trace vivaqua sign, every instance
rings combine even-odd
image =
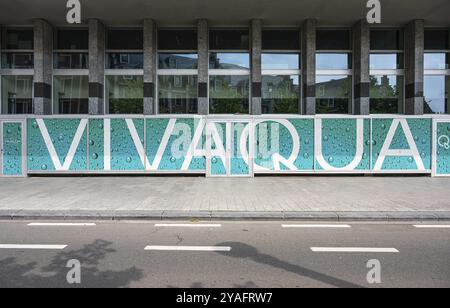
[[[279,117],[256,116],[252,117],[174,117],[86,117],[82,118],[34,117],[21,120],[0,120],[2,131],[2,176],[16,176],[37,173],[194,173],[213,175],[250,175],[264,173],[428,173],[436,175],[450,175],[450,119],[426,117],[312,117],[301,116]]]

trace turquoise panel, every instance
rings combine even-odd
[[[329,165],[335,168],[343,168],[349,165],[354,160],[357,149],[357,119],[322,119],[322,155]],[[364,147],[362,160],[354,170],[370,170],[370,119],[364,119],[364,131],[362,143]],[[324,170],[324,169],[317,160],[316,165],[316,170]]]
[[[100,171],[104,170],[104,119],[90,119],[89,122],[89,169],[93,171]]]
[[[111,119],[111,170],[116,171],[144,171],[145,169],[138,152],[125,119]],[[132,121],[138,134],[142,147],[144,147],[144,119],[133,119]]]
[[[211,175],[227,175],[226,162],[224,162],[222,158],[218,156],[215,156],[211,157]],[[214,123],[221,139],[222,144],[224,149],[226,150],[226,123]],[[215,140],[212,137],[211,146],[211,150],[215,150],[217,147]]]
[[[181,118],[176,120],[168,142],[165,148],[158,167],[157,171],[177,171],[181,170],[186,158],[188,152],[192,144],[194,135],[196,131],[201,123],[197,118]],[[149,161],[154,166],[156,156],[164,136],[167,132],[169,125],[169,119],[160,118],[162,119],[147,119],[147,130],[146,134],[147,142],[147,153]],[[189,165],[188,171],[205,171],[205,156],[193,156]],[[196,146],[196,148],[200,150],[204,149],[205,139],[204,133],[203,132],[201,138]]]
[[[49,152],[37,123],[35,119],[29,119],[27,127],[28,168],[29,171],[55,171],[55,167],[51,159]],[[61,164],[65,161],[77,130],[81,121],[80,119],[45,119],[44,122],[58,157]],[[85,129],[75,154],[71,165],[69,171],[83,171],[87,170],[87,130]]]
[[[300,144],[300,149],[299,153],[293,153],[293,144],[294,138],[288,129],[285,125],[276,121],[264,121],[255,126],[255,164],[271,171],[275,170],[273,155],[278,154],[286,160],[290,159],[294,154],[294,166],[299,170],[314,170],[314,119],[289,119],[288,121],[293,127],[297,133]],[[291,169],[281,163],[280,167],[282,172]]]
[[[22,159],[22,123],[3,123],[3,155],[2,159],[3,165],[3,175],[8,176],[19,176],[23,174]]]
[[[407,123],[414,139],[424,165],[426,169],[430,171],[431,167],[432,119],[407,119]],[[387,135],[393,122],[393,119],[372,119],[372,167],[374,167],[379,157],[381,149],[386,140]],[[413,157],[409,156],[387,156],[383,163],[382,170],[417,170],[417,165]],[[409,149],[409,146],[401,124],[399,124],[395,133],[390,149]]]
[[[450,175],[450,121],[448,122],[441,122],[437,123],[437,127],[436,138],[437,142],[436,149],[436,174],[441,175]]]
[[[231,123],[231,147],[232,145],[230,156],[230,175],[250,175],[250,169],[248,163],[246,163],[243,157],[240,145],[240,141],[243,134],[244,129],[248,126],[248,123]],[[245,148],[246,146],[245,152],[249,154],[249,138],[247,135],[246,141]]]

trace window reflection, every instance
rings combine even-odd
[[[299,54],[265,53],[262,56],[262,70],[298,70],[300,67],[300,58]]]
[[[450,62],[449,64],[450,56],[450,52],[449,54],[443,53],[425,53],[424,60],[424,65],[425,69],[431,69],[442,70],[449,69],[450,67]]]
[[[210,69],[249,69],[250,67],[250,59],[248,53],[210,53]]]
[[[297,114],[299,111],[299,98],[300,94],[299,81],[299,76],[263,76],[262,81],[262,114]]]
[[[249,113],[249,76],[210,76],[210,113],[215,114],[234,114],[238,113],[245,114]]]
[[[159,113],[166,114],[190,114],[197,113],[197,76],[158,76],[159,102]]]
[[[158,57],[159,61],[158,65],[159,69],[198,69],[198,55],[193,53],[185,54],[176,54],[164,53],[160,53]]]
[[[403,77],[394,75],[390,76],[385,75],[383,76],[370,76],[370,113],[375,114],[395,114],[400,113],[401,105],[403,101]]]
[[[54,78],[54,91],[55,113],[60,114],[88,114],[89,89],[88,91],[89,85],[88,76],[58,76]]]
[[[399,54],[393,53],[381,54],[377,53],[375,54],[371,54],[370,57],[370,69],[375,70],[390,70],[403,69],[403,54]]]
[[[441,114],[448,113],[448,107],[447,107],[449,95],[450,87],[450,76],[425,76],[424,81],[424,114]]]
[[[318,70],[344,70],[351,69],[351,56],[347,53],[317,53],[316,56],[316,66]]]
[[[106,81],[106,86],[107,100],[109,104],[109,114],[143,114],[143,96],[144,92],[143,83],[143,76],[107,76]]]
[[[33,84],[33,76],[3,76],[1,80],[2,80],[2,94],[3,112],[7,114],[33,114],[33,98],[32,94]]]
[[[351,76],[316,76],[316,114],[324,114],[328,113],[333,114],[348,114],[351,100]]]
[[[107,63],[107,68],[110,69],[142,69],[143,67],[143,53],[110,53],[108,54]]]

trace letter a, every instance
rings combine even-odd
[[[367,8],[370,8],[370,10],[367,15],[367,22],[370,24],[381,24],[381,4],[379,0],[369,0],[367,3]]]
[[[68,0],[66,6],[69,10],[70,9],[67,14],[66,19],[69,24],[81,24],[81,4],[79,0]]]

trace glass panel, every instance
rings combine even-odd
[[[2,53],[1,57],[2,61],[2,68],[5,69],[32,69],[34,66],[34,57],[33,53],[12,53],[6,52],[8,53]]]
[[[166,114],[193,114],[197,113],[197,93],[198,89],[197,82],[197,76],[158,76],[158,83],[159,113]]]
[[[2,92],[3,112],[7,114],[33,114],[33,76],[2,76]]]
[[[109,114],[143,114],[143,96],[144,92],[143,81],[143,76],[106,76],[106,87],[107,101],[109,104]]]
[[[54,68],[57,69],[88,69],[88,53],[55,53],[54,56]]]
[[[424,114],[441,114],[448,113],[448,109],[447,109],[450,90],[450,76],[425,76],[424,81]]]
[[[245,29],[246,30],[238,29],[232,30],[210,30],[210,50],[249,50],[249,31]]]
[[[352,49],[351,45],[350,30],[317,30],[316,45],[317,50],[350,50]]]
[[[58,76],[54,78],[54,105],[56,114],[88,114],[89,96],[89,85],[88,76]]]
[[[403,50],[404,46],[403,37],[403,32],[399,30],[371,30],[370,34],[371,38],[370,37],[371,50]]]
[[[403,64],[404,55],[402,54],[371,54],[370,57],[370,69],[375,70],[384,70],[382,69],[390,70],[403,69],[404,65]]]
[[[348,114],[351,101],[351,77],[347,76],[316,76],[316,114]]]
[[[198,54],[176,54],[160,53],[158,57],[158,68],[161,69],[198,69]]]
[[[342,70],[351,69],[351,58],[350,54],[344,53],[317,53],[316,56],[316,68],[319,70]]]
[[[55,45],[55,49],[60,50],[89,50],[89,35],[88,30],[82,29],[71,29],[69,30],[57,30]]]
[[[209,64],[210,69],[250,69],[250,57],[248,53],[211,53],[210,56],[210,66]]]
[[[143,30],[137,29],[128,29],[124,30],[108,30],[108,40],[107,49],[112,50],[143,50]]]
[[[297,51],[301,49],[300,38],[300,30],[264,30],[262,33],[262,50],[295,50]]]
[[[450,31],[444,30],[426,30],[425,33],[425,50],[436,50],[441,51],[450,49]]]
[[[241,139],[247,126],[251,124],[248,123],[234,123],[230,123],[231,127],[231,150],[229,154],[230,158],[230,176],[246,176],[250,175],[250,168],[249,164],[245,160],[242,154],[241,143]],[[248,137],[245,144],[245,152],[249,154],[250,146],[249,138]]]
[[[441,70],[450,69],[450,53],[425,53],[424,58],[424,65],[425,69],[432,69]]]
[[[370,87],[370,114],[396,114],[400,113],[401,108],[403,101],[403,77],[399,76],[371,76]]]
[[[213,122],[208,124],[209,133],[211,134],[211,145],[210,154],[208,158],[210,161],[210,172],[212,176],[227,176],[227,164],[226,158],[221,155],[213,155],[218,153],[218,149],[226,149],[227,145],[226,123],[217,123]],[[217,132],[218,138],[214,138],[215,132]]]
[[[262,70],[280,70],[289,69],[296,70],[300,69],[300,54],[268,53],[264,53],[262,56]]]
[[[107,58],[107,69],[143,69],[143,53],[108,53]]]
[[[5,35],[2,40],[2,49],[17,50],[34,50],[34,37],[32,29],[5,29]]]
[[[186,30],[160,30],[158,33],[158,50],[197,50],[198,48],[197,31],[189,29],[190,30],[184,29]]]
[[[210,76],[210,113],[215,114],[234,114],[238,113],[245,114],[249,114],[249,76]]]
[[[262,81],[262,114],[299,114],[299,99],[300,93],[299,80],[299,76],[263,76]]]

